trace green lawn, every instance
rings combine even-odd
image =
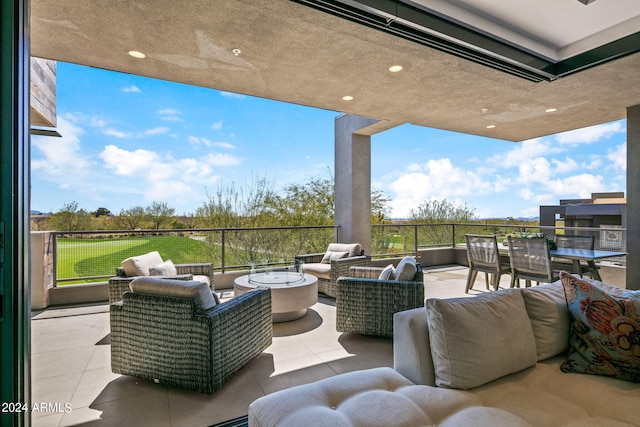
[[[152,251],[158,251],[164,260],[170,259],[176,264],[200,262],[212,262],[210,245],[205,242],[181,236],[145,236],[143,237],[135,237],[100,239],[82,239],[62,238],[58,240],[57,277],[64,278],[105,275],[115,275],[115,270],[125,258],[142,254]]]

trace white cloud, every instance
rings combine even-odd
[[[553,147],[542,139],[531,139],[520,143],[514,144],[514,148],[502,154],[495,155],[487,159],[487,163],[502,168],[520,167],[524,163],[529,162],[533,159],[560,152],[561,150]]]
[[[561,197],[570,198],[574,197],[579,198],[590,198],[592,192],[602,192],[607,191],[606,186],[603,181],[603,177],[599,175],[594,175],[584,173],[586,174],[575,175],[562,179],[558,179],[550,181],[546,184],[547,189],[551,191],[555,195]]]
[[[134,85],[127,87],[121,89],[122,92],[129,93],[137,93],[142,91],[136,86]]]
[[[138,182],[133,188],[141,193],[142,197],[147,201],[158,200],[181,204],[180,200],[185,200],[198,196],[203,186],[216,184],[220,178],[216,171],[216,167],[234,166],[242,163],[243,159],[239,157],[216,153],[211,153],[200,159],[190,158],[179,159],[152,151],[141,149],[130,151],[109,144],[100,154],[106,168],[113,171],[116,175]]]
[[[552,159],[551,161],[553,165],[556,169],[558,173],[566,173],[583,168],[578,162],[573,159],[567,156],[564,160]]]
[[[626,142],[617,146],[607,154],[607,158],[612,162],[614,168],[620,169],[626,172],[627,166],[627,147]]]
[[[235,166],[241,164],[243,161],[243,159],[239,157],[227,154],[215,153],[211,153],[205,156],[205,161],[210,164],[216,166]]]
[[[156,127],[142,132],[142,136],[153,135],[163,134],[168,133],[170,129],[166,127]]]
[[[126,132],[111,128],[108,128],[102,131],[102,133],[109,136],[113,136],[120,139],[137,139],[152,135],[164,134],[169,132],[171,128],[165,127],[157,127],[142,131],[132,132]]]
[[[215,146],[226,149],[235,149],[236,147],[232,144],[227,142],[221,141],[212,141],[207,138],[201,138],[193,136],[188,136],[188,142],[193,145],[203,145],[209,147]]]
[[[215,122],[211,125],[211,129],[216,130],[220,130],[222,129],[223,121],[221,120],[216,122]]]
[[[64,117],[58,117],[57,128],[62,137],[58,138],[49,137],[33,136],[31,140],[32,146],[36,148],[31,164],[32,170],[41,172],[52,181],[59,182],[61,179],[66,181],[69,177],[73,177],[77,178],[83,175],[89,170],[90,162],[88,158],[81,152],[81,145],[80,136],[84,133],[83,129],[75,125]],[[36,154],[43,156],[40,159]]]
[[[544,182],[552,176],[552,171],[550,162],[545,157],[538,157],[533,159],[525,160],[518,166],[519,174],[517,181],[524,184],[532,182]]]
[[[243,99],[247,97],[244,95],[230,92],[222,91],[221,94],[222,96],[232,98],[239,99]]]
[[[464,196],[479,195],[491,190],[492,184],[488,182],[483,181],[482,176],[473,171],[463,169],[453,166],[450,159],[429,160],[423,167],[417,164],[409,165],[406,172],[388,185],[392,192],[393,206],[392,217],[404,217],[409,213],[410,209],[415,207],[425,200],[434,199],[445,199],[450,200]]]
[[[140,171],[145,171],[150,170],[153,165],[159,165],[160,158],[157,153],[143,149],[139,149],[133,152],[118,148],[114,145],[109,145],[100,153],[99,157],[106,163],[106,167],[114,170],[117,175],[128,176],[133,176],[138,175]]]
[[[626,130],[622,122],[615,122],[593,126],[585,128],[562,133],[555,136],[556,141],[562,144],[578,145],[581,144],[590,144],[603,139],[609,138],[615,134],[625,132]]]
[[[215,142],[214,145],[221,148],[229,149],[233,149],[237,148],[232,144],[227,142]]]
[[[184,120],[181,116],[182,112],[176,109],[172,108],[164,108],[166,109],[161,109],[157,111],[158,114],[163,121],[180,122],[184,122]]]
[[[173,108],[166,108],[164,109],[160,109],[156,112],[160,115],[178,115],[182,114],[181,111],[178,110]]]

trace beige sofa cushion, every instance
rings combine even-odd
[[[145,276],[141,276],[131,281],[129,287],[132,292],[150,295],[185,298],[189,298],[194,300],[199,309],[203,310],[207,310],[216,306],[219,302],[217,295],[213,293],[207,284],[203,282],[165,279],[159,277]]]
[[[319,278],[322,278],[330,280],[330,275],[331,265],[324,263],[305,263],[303,269],[304,273],[311,274]]]
[[[364,426],[368,427],[419,426],[458,427],[462,426],[485,427],[626,427],[637,426],[640,418],[640,388],[637,384],[611,378],[562,373],[559,368],[562,357],[558,356],[469,391],[455,390],[407,383],[398,373],[386,368],[380,368],[351,372],[315,382],[275,392],[255,400],[249,407],[249,425],[257,427],[321,426],[342,427]]]
[[[536,344],[532,328],[521,292],[517,290],[504,290],[471,298],[427,299],[426,304],[431,350],[435,371],[436,385],[450,388],[469,389],[531,366],[536,363]]]
[[[249,426],[277,426],[281,427],[320,426],[345,427],[366,426],[432,426],[459,407],[465,407],[477,402],[473,396],[457,390],[441,390],[415,385],[390,368],[376,368],[372,369],[350,372],[315,382],[283,390],[263,397],[252,403],[249,408]]]
[[[121,265],[124,271],[127,276],[146,276],[150,275],[149,268],[163,263],[163,261],[158,251],[154,251],[143,255],[128,258],[122,261]]]
[[[536,343],[538,361],[557,355],[567,350],[569,337],[569,313],[567,307],[562,282],[558,282],[522,289],[522,293],[527,311],[531,322]]]

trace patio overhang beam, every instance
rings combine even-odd
[[[556,61],[480,32],[404,2],[385,0],[292,0],[294,1],[332,14],[418,43],[507,73],[534,82],[551,81],[640,51],[640,31],[628,36],[563,60]]]

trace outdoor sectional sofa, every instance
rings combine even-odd
[[[377,368],[352,372],[270,394],[253,402],[249,409],[249,426],[441,426],[508,427],[531,426],[639,426],[640,419],[640,291],[624,294],[624,289],[563,273],[561,282],[528,288],[496,291],[472,298],[428,299],[425,307],[397,313],[394,320],[394,368]],[[565,287],[569,295],[570,305],[565,300]]]

